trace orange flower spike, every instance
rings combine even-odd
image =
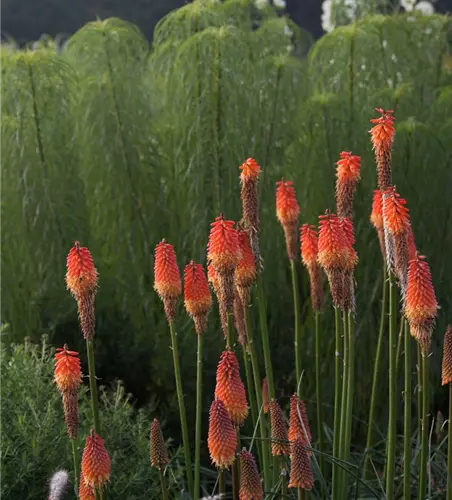
[[[263,490],[259,474],[256,463],[252,454],[244,448],[239,454],[240,458],[240,481],[239,500],[263,500]]]
[[[360,162],[361,160],[359,156],[354,155],[350,152],[344,151],[340,153],[340,159],[337,163],[337,169],[336,174],[338,182],[342,183],[345,182],[353,182],[355,183],[360,180]]]
[[[383,230],[383,215],[382,196],[382,192],[378,189],[374,190],[373,197],[372,210],[370,220],[372,224],[376,230]]]
[[[395,235],[407,232],[410,226],[410,220],[409,211],[406,205],[406,200],[401,197],[395,190],[396,189],[392,186],[386,190],[384,194],[383,212],[384,218],[384,227],[393,235]]]
[[[85,483],[83,473],[81,473],[80,478],[80,483],[79,487],[78,496],[79,500],[95,500],[95,494],[93,488]]]
[[[305,266],[309,267],[317,264],[318,248],[318,237],[316,229],[314,225],[303,224],[300,229],[301,253],[302,260]]]
[[[234,222],[229,220],[225,220],[222,214],[211,224],[211,229],[209,237],[208,252],[208,259],[211,263],[217,272],[234,270],[238,264],[241,256],[237,232],[234,226]]]
[[[66,281],[67,287],[75,298],[76,298],[87,293],[92,293],[96,291],[98,284],[98,273],[95,267],[90,251],[85,247],[81,247],[79,242],[77,240],[69,252],[67,259],[67,266]]]
[[[269,403],[271,426],[271,437],[272,443],[271,447],[273,456],[289,454],[290,452],[290,448],[288,438],[288,434],[284,415],[278,402],[274,399]]]
[[[83,453],[81,467],[81,474],[83,474],[85,484],[93,488],[100,489],[109,479],[111,462],[102,438],[91,430],[90,436],[87,437],[85,447]]]
[[[248,234],[244,231],[237,231],[241,257],[235,270],[235,279],[237,286],[244,287],[250,287],[255,281],[257,272],[253,254],[249,242]]]
[[[291,463],[290,472],[290,477],[289,488],[301,488],[305,490],[310,490],[314,487],[314,482],[308,453],[302,440],[295,440],[291,445],[290,465]]]
[[[406,296],[405,315],[409,322],[411,334],[417,339],[421,347],[424,352],[428,351],[431,341],[431,334],[439,306],[436,300],[434,289],[432,283],[430,268],[422,255],[416,254],[416,258],[409,262]]]
[[[196,332],[200,334],[204,332],[207,326],[206,317],[212,305],[212,299],[206,277],[202,265],[191,262],[185,267],[184,274],[184,289],[185,307],[187,312],[194,320]]]
[[[216,294],[218,292],[219,286],[218,276],[212,264],[210,262],[207,267],[207,273],[208,281],[211,285]]]
[[[227,350],[222,353],[217,369],[216,380],[215,397],[221,400],[224,404],[234,425],[242,425],[248,414],[248,407],[244,385],[240,377],[240,371],[238,362],[234,352],[230,350]]]
[[[442,386],[452,383],[452,325],[448,325],[444,338],[443,350],[442,369]]]
[[[282,226],[287,225],[298,221],[300,210],[296,197],[292,181],[287,181],[281,180],[276,183],[277,187],[276,194],[276,215]]]
[[[394,141],[395,131],[394,123],[396,118],[392,115],[394,111],[392,110],[385,110],[381,108],[375,108],[376,111],[382,115],[379,117],[369,121],[374,124],[370,131],[372,144],[375,150],[382,149],[389,150],[392,146]]]
[[[217,399],[212,402],[209,416],[208,447],[211,459],[215,466],[220,469],[228,468],[235,461],[235,452],[237,445],[237,434],[233,427],[231,420],[224,404],[221,400]]]
[[[318,261],[321,266],[325,269],[338,268],[343,269],[348,259],[348,244],[344,230],[340,220],[335,214],[327,213],[328,214],[319,216]]]
[[[289,427],[288,437],[290,442],[297,440],[301,440],[306,445],[310,446],[312,438],[309,425],[306,407],[303,401],[299,399],[298,395],[296,393],[291,397],[290,404]]]
[[[240,177],[242,183],[246,183],[247,181],[254,180],[258,179],[259,176],[262,171],[260,167],[257,163],[255,159],[249,157],[240,167],[241,173]]]
[[[353,212],[352,207],[354,194],[356,189],[356,184],[360,178],[360,157],[354,155],[350,152],[341,152],[340,155],[341,159],[337,163],[337,170],[336,174],[337,178],[336,185],[336,194],[337,212],[339,217],[347,217],[352,218]]]
[[[181,293],[182,287],[179,269],[177,265],[176,256],[173,245],[167,243],[164,238],[160,243],[158,243],[155,249],[154,273],[155,275],[154,288],[162,300],[178,298]]]
[[[343,218],[341,222],[343,229],[347,246],[347,258],[345,263],[345,267],[350,270],[354,268],[358,261],[357,253],[353,247],[355,243],[354,229],[352,221],[348,218]]]
[[[150,433],[150,457],[151,465],[158,469],[162,469],[170,462],[159,421],[156,417],[151,424]]]
[[[69,350],[66,343],[63,348],[57,348],[55,356],[55,368],[54,379],[60,392],[74,392],[78,391],[82,381],[81,365],[78,352],[72,351]]]

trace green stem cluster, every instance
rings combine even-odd
[[[301,368],[301,347],[300,314],[300,303],[298,285],[298,279],[296,265],[295,261],[291,260],[290,261],[292,284],[293,297],[294,317],[294,330],[295,334],[294,343],[295,356],[296,378],[297,387],[301,377],[302,366]]]
[[[197,384],[196,401],[195,446],[195,460],[194,483],[194,498],[200,498],[200,448],[202,436],[202,389],[203,385],[202,380],[203,358],[202,359],[203,341],[203,334],[197,334]]]
[[[411,498],[411,485],[410,481],[411,463],[411,404],[412,400],[411,387],[411,338],[408,326],[408,322],[404,319],[404,357],[405,361],[404,400],[404,459],[403,463],[404,467],[403,486],[403,492],[404,498],[408,499]]]
[[[333,458],[338,459],[340,455],[340,426],[341,404],[341,371],[340,367],[341,339],[340,316],[340,312],[339,308],[335,307],[335,342],[336,340],[335,349],[335,386],[333,436]],[[333,461],[332,474],[332,492],[338,491],[338,485],[340,470],[336,460]]]
[[[427,473],[429,449],[429,370],[429,363],[428,352],[421,351],[422,365],[422,410],[421,433],[421,454],[420,459],[419,482],[418,500],[424,500],[427,487]]]
[[[319,450],[321,453],[319,463],[320,461],[320,469],[323,475],[325,475],[324,460],[324,455],[323,457],[324,449],[323,422],[323,409],[322,392],[321,369],[320,359],[321,345],[320,319],[320,315],[319,311],[315,311],[315,362],[316,384],[316,396],[317,418],[317,424],[318,442]]]
[[[449,383],[449,411],[448,434],[448,452],[447,465],[448,469],[447,470],[447,500],[452,500],[452,383]]]

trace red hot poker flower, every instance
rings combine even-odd
[[[206,277],[202,265],[191,262],[185,267],[184,276],[184,289],[185,307],[187,312],[194,320],[196,331],[199,334],[204,332],[206,328],[206,317],[212,305],[212,299]]]
[[[227,350],[222,353],[220,361],[217,369],[216,380],[215,397],[221,400],[224,404],[234,425],[242,425],[248,414],[248,407],[245,389],[240,377],[240,371],[238,362],[234,353],[230,350]]]
[[[443,350],[442,369],[442,386],[452,383],[452,325],[448,325],[444,338]]]
[[[263,500],[263,490],[256,463],[252,454],[244,448],[240,453],[240,483],[239,500]]]
[[[307,267],[317,264],[318,248],[318,238],[316,228],[314,225],[303,224],[300,229],[301,234],[300,238],[301,244],[301,255],[303,263]]]
[[[337,170],[336,193],[337,211],[339,217],[347,217],[352,218],[352,204],[357,182],[360,178],[360,157],[354,155],[350,152],[343,152],[339,154],[341,158],[337,163]]]
[[[295,190],[291,181],[284,182],[283,180],[276,183],[277,187],[276,194],[276,215],[283,228],[285,237],[287,253],[290,260],[296,260],[298,249],[298,238],[297,229],[300,210],[295,194]]]
[[[98,284],[98,273],[94,265],[92,257],[88,248],[80,246],[80,242],[76,241],[70,251],[67,258],[67,266],[66,281],[67,287],[76,299],[82,295],[95,292]]]
[[[290,463],[291,464],[289,488],[301,488],[307,490],[312,490],[314,483],[312,472],[310,465],[310,459],[304,444],[301,440],[295,440],[291,445]]]
[[[416,254],[416,258],[409,262],[408,275],[408,281],[406,295],[405,315],[409,322],[411,334],[417,339],[423,352],[427,352],[430,346],[432,330],[437,314],[439,308],[432,283],[430,268],[422,255]]]
[[[356,183],[360,178],[360,157],[355,155],[350,152],[344,151],[340,153],[340,159],[337,163],[337,171],[336,175],[339,182],[343,182],[352,181]]]
[[[409,209],[406,206],[406,200],[401,197],[395,190],[395,187],[391,186],[385,192],[383,208],[384,222],[385,228],[393,235],[407,232],[410,225]]]
[[[383,229],[383,216],[382,197],[382,193],[380,189],[376,189],[378,190],[374,190],[373,197],[372,210],[370,218],[371,223],[375,228],[377,230]]]
[[[234,226],[234,222],[229,220],[225,220],[222,214],[211,224],[211,229],[209,237],[208,250],[208,259],[211,263],[217,272],[228,271],[234,270],[238,264],[241,256],[237,232]]]
[[[296,393],[291,397],[290,404],[289,427],[288,435],[290,443],[296,440],[299,440],[307,446],[309,446],[312,439],[308,419],[306,407],[303,401],[299,399],[298,395]]]
[[[381,191],[385,191],[392,183],[392,176],[391,153],[395,132],[394,123],[395,119],[392,115],[393,111],[386,111],[380,108],[375,108],[382,116],[376,119],[372,119],[371,122],[375,124],[370,131],[371,139],[375,152],[377,167],[378,181],[378,185]]]
[[[235,461],[235,452],[237,445],[237,435],[234,429],[230,418],[225,406],[221,400],[217,399],[212,402],[210,410],[208,437],[208,446],[211,459],[217,468],[221,469],[228,468]]]
[[[100,489],[109,479],[111,462],[102,438],[91,430],[91,434],[87,437],[85,447],[83,453],[81,467],[81,472],[84,478],[85,484],[93,488]]]
[[[163,302],[168,321],[172,321],[175,317],[177,300],[181,293],[182,289],[181,279],[173,246],[168,244],[164,238],[155,248],[154,275],[154,288]]]
[[[248,306],[250,300],[251,288],[256,278],[257,272],[255,259],[249,243],[249,239],[248,234],[244,231],[238,231],[238,238],[241,254],[240,260],[235,270],[235,283],[244,307]]]
[[[95,500],[95,495],[94,491],[92,487],[87,485],[84,478],[83,473],[81,473],[80,478],[80,484],[78,493],[79,497],[79,500]]]
[[[274,399],[269,403],[271,426],[272,454],[273,456],[289,454],[290,452],[287,429],[284,415],[277,401]]]
[[[319,216],[318,262],[326,270],[334,268],[344,269],[349,257],[347,240],[340,220],[335,214],[327,213],[328,214]]]
[[[78,352],[72,351],[69,350],[66,343],[63,348],[57,348],[55,356],[55,370],[54,379],[60,392],[74,392],[78,391],[82,381],[81,365]]]
[[[257,179],[262,171],[260,167],[257,163],[255,159],[249,158],[240,166],[241,174],[241,182],[245,182],[251,179]]]
[[[169,459],[168,454],[159,421],[156,417],[151,424],[150,433],[150,460],[152,466],[158,469],[162,469],[169,463]]]

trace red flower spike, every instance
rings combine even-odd
[[[341,218],[341,223],[345,237],[347,252],[347,258],[345,264],[345,268],[349,270],[354,269],[358,261],[357,254],[353,247],[355,243],[354,229],[352,222],[349,218]]]
[[[185,307],[187,312],[194,320],[196,332],[200,334],[204,332],[207,325],[206,321],[207,315],[212,305],[212,299],[206,277],[202,265],[191,262],[185,267],[184,274],[184,289]]]
[[[262,382],[261,393],[262,391],[262,397],[263,411],[266,415],[269,411],[269,403],[268,382],[266,377],[265,377]]]
[[[444,338],[443,350],[442,369],[442,386],[452,383],[452,325],[448,325]]]
[[[94,265],[92,257],[88,248],[79,246],[81,245],[77,240],[69,252],[67,259],[67,264],[66,283],[68,288],[75,298],[88,293],[93,293],[96,291],[98,284],[98,273]]]
[[[258,470],[253,455],[249,452],[244,447],[240,454],[240,481],[239,500],[263,500],[263,490]]]
[[[86,484],[84,479],[83,472],[82,472],[80,476],[80,483],[79,487],[78,496],[79,500],[95,500],[95,496],[94,489],[90,486]]]
[[[91,434],[87,438],[82,458],[81,469],[84,479],[86,485],[99,490],[109,479],[111,462],[102,438],[91,430]]]
[[[352,209],[353,199],[357,183],[360,178],[360,157],[354,155],[350,152],[343,152],[339,154],[341,158],[337,163],[337,169],[336,194],[337,212],[339,217],[347,217],[352,218]]]
[[[288,434],[284,415],[277,401],[274,399],[269,403],[271,426],[271,439],[272,443],[271,447],[273,456],[282,455],[288,455],[290,452],[290,447],[288,439]]]
[[[295,440],[291,445],[290,463],[291,463],[289,488],[301,488],[305,490],[312,490],[314,483],[312,472],[310,465],[310,459],[304,444],[301,440]]]
[[[210,262],[207,267],[207,273],[208,281],[211,285],[216,294],[217,293],[219,288],[218,276],[212,264]]]
[[[242,182],[246,182],[253,179],[257,179],[262,171],[260,167],[257,163],[253,158],[247,158],[243,164],[239,167],[241,171],[241,175],[240,177]]]
[[[319,216],[318,261],[325,270],[335,268],[344,269],[349,258],[349,245],[344,232],[343,226],[340,220],[335,214],[327,213],[328,214]]]
[[[317,264],[318,248],[318,237],[316,227],[312,225],[303,224],[300,229],[301,255],[303,263],[307,267]]]
[[[181,293],[182,287],[179,269],[177,265],[176,256],[173,245],[167,243],[164,238],[155,248],[154,274],[155,274],[154,288],[162,300],[178,298]]]
[[[168,454],[159,421],[156,417],[151,424],[150,433],[150,460],[152,466],[158,469],[162,469],[169,463],[169,459]]]
[[[72,351],[69,350],[66,343],[63,348],[57,348],[55,356],[55,370],[54,379],[59,391],[62,392],[74,392],[78,391],[82,381],[81,365],[78,352]]]
[[[276,183],[277,188],[276,193],[276,211],[277,217],[282,226],[287,225],[298,221],[298,218],[300,213],[300,209],[296,197],[292,181],[287,181],[281,180]]]
[[[234,429],[230,418],[225,406],[221,400],[217,399],[212,402],[209,417],[208,444],[209,451],[212,462],[217,468],[222,469],[227,468],[232,465],[235,459],[235,452],[237,445],[237,435]]]
[[[374,190],[373,197],[372,210],[370,218],[370,221],[377,231],[383,229],[383,215],[382,196],[382,192],[378,189]]]
[[[306,407],[303,401],[299,399],[298,395],[296,393],[291,397],[290,404],[289,427],[288,435],[290,443],[296,440],[300,440],[305,446],[310,446],[312,438],[309,425]]]
[[[410,325],[411,334],[416,338],[424,352],[428,351],[431,341],[431,335],[439,307],[435,295],[434,289],[432,283],[430,268],[422,255],[416,254],[416,258],[409,262],[408,273],[408,279],[406,295],[405,315]]]
[[[394,123],[395,119],[392,115],[393,111],[386,111],[380,108],[376,108],[376,110],[383,115],[376,119],[372,119],[371,122],[375,124],[370,131],[371,139],[375,152],[377,167],[378,181],[378,185],[381,191],[385,191],[392,183],[392,176],[391,153],[395,132]]]
[[[234,270],[240,261],[240,250],[237,232],[234,226],[234,222],[229,220],[225,220],[222,214],[211,224],[211,229],[209,237],[208,250],[208,259],[211,263],[217,272],[228,271]]]
[[[395,235],[407,232],[410,225],[409,209],[406,206],[406,200],[402,198],[395,190],[396,189],[392,186],[386,190],[384,194],[383,212],[384,220],[384,227],[393,235]]]
[[[216,380],[215,397],[221,400],[224,404],[234,425],[239,425],[243,424],[248,414],[248,407],[245,389],[240,377],[240,371],[238,362],[234,353],[231,350],[227,350],[222,353],[217,369]]]

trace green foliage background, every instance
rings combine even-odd
[[[335,30],[315,43],[286,18],[258,11],[246,0],[228,0],[222,4],[198,0],[169,14],[156,26],[152,48],[134,25],[113,18],[87,24],[62,47],[45,38],[34,49],[20,50],[11,45],[2,47],[2,319],[11,325],[3,340],[20,342],[26,334],[36,339],[47,331],[52,342],[83,351],[74,302],[64,288],[65,256],[76,238],[91,249],[101,278],[96,304],[97,320],[96,346],[98,374],[105,383],[119,377],[142,404],[152,398],[163,407],[175,408],[175,394],[167,327],[161,304],[153,291],[153,247],[164,237],[175,246],[181,270],[190,259],[204,263],[209,224],[221,211],[234,220],[240,219],[239,164],[252,155],[264,170],[260,185],[264,282],[269,304],[268,315],[278,394],[285,399],[293,390],[293,321],[291,285],[282,232],[275,218],[274,183],[282,177],[294,181],[302,211],[300,222],[314,223],[326,208],[334,209],[335,162],[343,149],[362,156],[362,178],[356,197],[356,244],[360,260],[357,272],[357,419],[366,418],[380,302],[381,264],[378,242],[368,218],[376,176],[368,132],[375,107],[395,108],[397,131],[394,153],[394,182],[410,208],[416,243],[431,265],[434,285],[442,308],[435,334],[432,359],[434,408],[441,407],[444,394],[439,390],[440,348],[446,323],[451,321],[450,260],[452,213],[451,194],[452,76],[450,57],[450,19],[444,16],[398,15],[389,17],[375,16]],[[195,333],[182,308],[178,319],[185,390],[191,396],[195,391]],[[217,314],[213,314],[206,338],[205,416],[210,403],[215,367],[223,345]],[[330,408],[332,360],[334,356],[331,310],[328,304],[323,317],[326,408]],[[312,318],[306,316],[304,340],[305,388],[308,400],[313,396],[313,345]],[[177,411],[169,414],[169,426],[177,433]],[[189,418],[194,419],[193,397],[187,398]],[[307,304],[307,276],[302,283],[303,302]],[[357,437],[365,431],[365,424],[357,424]],[[384,429],[385,412],[381,410],[380,426]]]

